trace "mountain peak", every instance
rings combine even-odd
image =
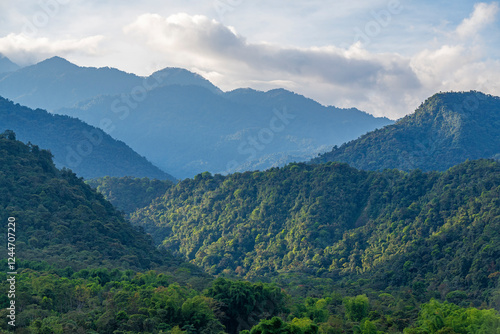
[[[481,113],[481,107],[480,109],[481,102],[488,100],[500,100],[500,98],[477,91],[469,91],[467,92],[439,92],[430,97],[424,102],[420,106],[415,112],[415,113],[408,116],[412,117],[419,116],[423,114],[435,114],[441,112],[456,113],[461,114],[472,115],[477,113]]]
[[[435,94],[429,98],[413,113],[401,119],[394,124],[366,134],[358,139],[343,145],[313,160],[314,163],[333,161],[346,162],[359,169],[377,170],[396,168],[406,170],[416,169],[431,170],[445,170],[468,159],[493,158],[500,154],[498,143],[500,142],[500,98],[475,91],[468,92],[452,92]]]
[[[15,71],[20,68],[20,67],[2,54],[0,52],[0,73],[4,73],[11,72]]]
[[[200,86],[208,89],[214,93],[221,94],[222,92],[219,88],[214,85],[208,80],[198,74],[185,69],[172,67],[167,67],[163,69],[155,72],[150,76],[161,80],[162,86],[176,85],[187,86],[189,85]]]
[[[78,68],[78,66],[61,57],[57,56],[55,56],[44,60],[40,62],[33,66],[44,67],[49,67],[55,69],[63,69],[65,70],[69,68]]]

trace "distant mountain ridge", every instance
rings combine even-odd
[[[382,118],[378,119],[361,111],[326,107],[300,95],[281,89],[264,92],[244,90],[222,94],[215,94],[201,86],[185,86],[173,85],[160,87],[150,91],[141,102],[129,107],[125,101],[134,97],[115,96],[101,97],[78,104],[75,108],[63,108],[56,112],[78,118],[97,127],[103,118],[110,119],[115,125],[112,135],[128,144],[135,150],[163,169],[181,177],[192,177],[200,172],[225,173],[274,167],[296,160],[308,160],[334,143],[339,144],[374,128],[390,124],[390,120]],[[162,149],[158,150],[155,143],[162,143]]]
[[[312,160],[313,164],[334,161],[345,162],[356,168],[371,170],[380,170],[388,168],[397,168],[403,170],[409,170],[418,168],[426,171],[433,170],[445,170],[468,159],[491,158],[500,159],[500,98],[475,91],[468,92],[453,92],[436,94],[425,101],[415,112],[401,119],[394,124],[368,133],[355,140],[344,144]]]
[[[101,130],[91,126],[77,119],[66,116],[54,115],[40,109],[34,110],[19,105],[0,97],[0,132],[7,130],[12,130],[17,134],[17,138],[25,142],[37,143],[41,148],[50,150],[54,156],[55,164],[60,168],[64,167],[72,169],[79,177],[92,178],[108,176],[130,176],[174,180],[175,178],[161,170],[142,157],[125,144],[112,138]]]
[[[72,105],[82,99],[102,94],[117,94],[130,91],[135,86],[141,84],[141,79],[135,75],[126,73],[110,68],[81,68],[60,57],[53,57],[34,65],[25,67],[15,72],[7,73],[0,77],[0,95],[31,108],[40,108],[52,111],[62,106]]]
[[[186,70],[175,68],[168,68],[158,71],[147,77],[142,77],[113,68],[106,67],[102,68],[80,67],[60,57],[52,57],[36,64],[22,68],[17,71],[0,75],[0,95],[32,108],[41,108],[51,111],[64,107],[69,107],[80,101],[102,95],[131,94],[142,94],[148,90],[159,86],[175,84],[182,85],[189,85],[194,84],[202,86],[215,92],[219,92],[218,88],[202,77]]]
[[[262,92],[249,89],[239,89],[225,93],[201,76],[183,69],[169,68],[158,71],[147,77],[142,77],[108,68],[89,68],[77,66],[59,57],[55,57],[14,72],[0,75],[0,95],[33,108],[43,108],[56,113],[76,117],[94,126],[102,129],[115,138],[121,140],[162,169],[179,177],[192,177],[200,172],[228,173],[282,166],[288,162],[308,160],[332,146],[353,139],[368,131],[393,123],[387,118],[377,118],[356,109],[342,109],[324,106],[303,96],[281,89]]]

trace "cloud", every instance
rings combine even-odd
[[[176,66],[187,67],[206,76],[224,89],[248,86],[265,90],[281,86],[315,99],[325,104],[334,102],[335,106],[348,107],[355,106],[377,115],[398,118],[413,111],[428,96],[440,91],[477,89],[494,94],[500,94],[500,86],[494,78],[500,76],[500,62],[483,57],[484,49],[466,37],[476,37],[484,27],[493,22],[498,11],[497,3],[488,4],[480,3],[475,5],[472,14],[449,34],[447,40],[412,55],[403,56],[396,53],[371,53],[358,42],[346,48],[330,46],[300,48],[260,42],[250,42],[233,28],[208,17],[199,15],[178,14],[165,17],[155,14],[144,14],[124,28],[124,32],[163,56]],[[458,44],[452,33],[461,37]]]
[[[411,69],[408,59],[395,54],[371,54],[358,43],[347,49],[332,46],[303,48],[282,46],[268,43],[250,43],[233,28],[225,26],[219,22],[204,16],[191,16],[187,14],[177,14],[165,18],[155,14],[146,14],[140,16],[131,24],[124,28],[125,34],[132,36],[152,49],[165,54],[170,61],[176,61],[178,67],[188,63],[202,71],[219,73],[211,77],[234,82],[235,77],[240,81],[253,82],[260,81],[262,86],[266,86],[266,82],[284,82],[293,87],[308,85],[315,87],[323,86],[325,91],[329,90],[331,95],[339,94],[339,100],[349,94],[354,99],[363,100],[367,98],[367,90],[374,92],[400,91],[404,89],[414,90],[420,86],[420,82]],[[317,93],[311,96],[317,99]],[[303,94],[310,91],[304,89]]]
[[[404,3],[404,10],[384,25],[373,14],[387,10],[388,0],[360,0],[363,4],[346,0],[330,2],[315,0],[307,2],[291,1],[285,8],[280,1],[223,1],[234,5],[221,16],[214,7],[215,2],[204,3],[171,1],[167,7],[164,1],[154,0],[143,2],[123,1],[119,4],[107,1],[70,1],[35,34],[22,34],[29,19],[44,9],[34,0],[5,7],[9,11],[0,13],[0,36],[0,52],[22,65],[33,63],[57,54],[83,66],[112,66],[142,75],[167,66],[178,66],[200,73],[224,90],[246,87],[265,90],[280,87],[286,88],[326,104],[333,104],[340,107],[357,107],[379,116],[398,118],[413,111],[424,99],[438,91],[476,89],[500,96],[500,62],[496,60],[498,27],[494,25],[499,9],[498,2],[471,4],[455,2],[446,6],[429,1],[416,4]],[[366,30],[370,22],[379,22],[379,31],[363,44],[355,43],[358,30]],[[159,13],[136,16],[148,12]],[[190,14],[173,14],[182,11]]]
[[[307,48],[286,47],[265,43],[250,43],[236,32],[233,27],[227,27],[216,21],[203,16],[190,16],[186,14],[177,14],[166,18],[153,14],[146,14],[141,16],[133,23],[124,29],[125,33],[146,41],[150,47],[167,53],[175,53],[182,58],[187,57],[196,62],[196,66],[204,65],[230,65],[235,71],[242,66],[261,71],[271,71],[275,74],[311,77],[334,84],[351,84],[357,86],[366,86],[376,84],[382,77],[396,73],[404,73],[402,58],[393,55],[388,59],[384,57],[372,58],[357,45],[349,50],[340,49],[332,46]],[[274,78],[278,80],[283,78]]]
[[[500,74],[500,62],[495,60],[481,58],[481,53],[472,46],[460,45],[445,45],[435,50],[425,50],[412,57],[411,66],[414,71],[422,82],[426,92],[432,93],[438,91],[461,90],[479,90],[488,93],[500,95],[500,84],[496,79]]]
[[[481,31],[495,21],[500,7],[496,1],[490,4],[482,3],[474,4],[474,9],[468,18],[464,19],[459,26],[448,34],[447,40],[431,49],[426,49],[417,53],[411,57],[410,66],[422,83],[423,89],[421,93],[429,95],[439,91],[458,91],[477,90],[496,95],[500,95],[500,83],[493,78],[500,76],[500,61],[488,57],[491,48],[476,37],[481,37]]]
[[[99,55],[99,47],[104,37],[102,36],[93,36],[81,39],[52,40],[44,37],[37,38],[29,37],[24,34],[10,34],[0,39],[0,53],[5,55],[10,59],[21,65],[29,65],[52,56],[65,56],[76,53],[91,56]]]
[[[474,36],[482,29],[488,25],[494,22],[499,10],[499,6],[497,2],[494,2],[489,4],[485,3],[478,3],[474,5],[474,10],[470,17],[463,20],[461,24],[456,28],[456,32],[458,36],[462,38],[466,38]]]

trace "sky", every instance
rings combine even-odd
[[[438,92],[477,90],[500,96],[500,4],[496,2],[425,0],[339,0],[335,1],[261,0],[145,0],[141,1],[119,0],[30,0],[14,1],[0,0],[0,53],[22,66],[33,64],[53,56],[63,57],[80,66],[111,67],[145,76],[166,67],[181,67],[200,74],[225,91],[248,87],[260,90],[284,88],[313,99],[323,104],[346,108],[355,107],[374,115],[397,119],[414,111],[425,99]]]

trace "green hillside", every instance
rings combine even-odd
[[[299,273],[339,282],[343,278],[368,278],[370,287],[380,289],[415,285],[432,296],[436,294],[443,298],[451,291],[464,291],[463,299],[490,302],[500,297],[498,278],[500,274],[500,163],[489,160],[478,160],[461,164],[445,172],[424,173],[418,170],[407,173],[395,170],[380,172],[361,171],[339,163],[319,165],[291,164],[284,168],[252,173],[234,174],[226,177],[205,173],[181,182],[168,190],[164,196],[155,200],[151,205],[132,214],[132,222],[144,228],[164,248],[181,255],[213,274],[231,274],[254,279]]]
[[[6,132],[0,136],[0,220],[7,222],[8,217],[14,217],[18,223],[17,241],[18,257],[24,261],[44,261],[61,268],[69,266],[75,269],[102,266],[142,269],[153,268],[163,264],[166,254],[161,254],[156,251],[148,237],[130,225],[114,207],[69,170],[58,170],[53,163],[51,154],[35,145],[26,145],[16,140],[14,132]]]
[[[127,214],[131,213],[150,204],[152,200],[164,194],[174,183],[170,181],[144,178],[123,177],[119,178],[106,176],[106,177],[88,180],[85,182],[104,196],[114,206]]]
[[[425,171],[436,170],[443,171],[468,159],[493,158],[500,159],[500,98],[474,91],[455,93],[439,93],[429,98],[413,113],[401,119],[394,124],[368,133],[312,160],[313,164],[332,161],[345,162],[354,167],[367,170],[379,170],[394,168],[405,170],[420,169]]]
[[[157,251],[149,237],[131,226],[112,205],[69,170],[57,170],[51,159],[51,154],[35,145],[28,145],[16,140],[14,131],[7,131],[0,135],[0,219],[6,223],[15,220],[15,240],[9,241],[15,245],[12,256],[5,250],[1,257],[0,289],[6,293],[0,294],[0,333],[7,333],[182,333],[236,333],[241,329],[249,329],[268,316],[274,316],[285,310],[285,294],[277,287],[260,283],[237,282],[222,280],[212,281],[195,267],[173,258],[166,252]],[[7,258],[15,256],[15,269],[8,269]]]
[[[6,223],[11,216],[16,218],[16,260],[15,297],[0,293],[0,333],[97,333],[101,334],[220,333],[297,333],[499,333],[500,315],[493,308],[500,309],[499,268],[499,219],[500,163],[488,160],[467,162],[442,173],[387,171],[383,173],[360,171],[343,164],[310,165],[294,164],[267,172],[244,173],[224,177],[207,173],[168,187],[164,196],[154,201],[152,205],[135,213],[134,217],[165,223],[174,222],[165,233],[162,226],[151,229],[156,237],[167,236],[165,246],[180,245],[194,254],[193,261],[222,276],[246,276],[255,280],[273,280],[280,285],[220,278],[212,281],[196,268],[155,249],[150,238],[132,227],[112,205],[70,171],[56,169],[49,152],[16,140],[14,132],[0,134],[0,218]],[[164,184],[144,179],[106,179],[100,180],[106,188],[122,192],[128,187],[141,191],[151,188],[156,192]],[[13,287],[5,269],[0,274],[0,290],[7,291]],[[16,306],[16,328],[9,324],[13,299]],[[134,196],[130,193],[119,200],[131,205]],[[0,262],[7,269],[6,251]]]
[[[256,318],[244,320],[243,329],[248,329],[268,314],[276,315],[283,309],[284,295],[276,287],[259,284],[217,281],[210,284],[210,279],[195,267],[173,258],[166,252],[156,250],[151,239],[141,231],[132,227],[114,207],[99,194],[69,170],[58,170],[52,162],[50,152],[16,140],[14,131],[0,133],[0,219],[5,222],[15,221],[14,255],[3,252],[0,261],[3,270],[0,274],[0,290],[7,292],[0,295],[0,332],[33,333],[160,333],[171,330],[178,333],[221,333],[225,325],[242,326],[224,315],[230,311],[239,319],[243,316]],[[237,303],[235,293],[243,293],[257,301],[254,308],[241,308]],[[15,257],[15,284],[8,280],[13,278],[7,265],[7,257]],[[263,315],[263,305],[274,305],[275,310]],[[14,319],[15,327],[9,324]]]
[[[54,157],[55,164],[59,168],[70,168],[79,176],[86,178],[94,178],[108,176],[124,177],[122,176],[147,177],[161,179],[175,180],[175,178],[161,170],[146,159],[134,151],[124,143],[116,140],[101,130],[91,126],[75,118],[51,114],[44,110],[39,109],[33,110],[0,97],[0,132],[7,130],[13,130],[20,141],[36,143],[41,148],[50,150]]]

